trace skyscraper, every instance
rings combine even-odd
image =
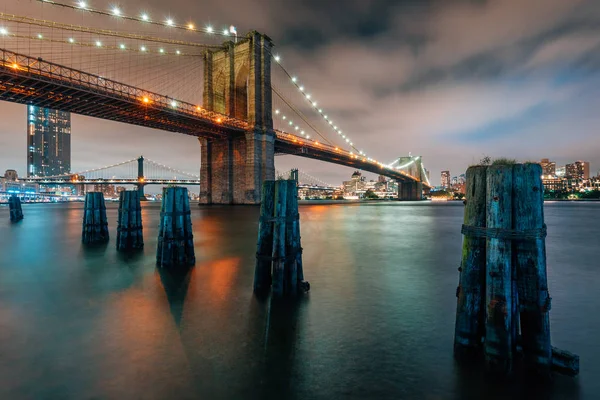
[[[441,174],[441,186],[445,188],[450,188],[451,184],[451,180],[450,173],[449,171],[442,171]]]
[[[71,124],[70,113],[29,105],[27,109],[27,176],[49,176],[69,173],[71,166]]]
[[[565,177],[572,179],[576,179],[585,180],[589,179],[589,162],[581,161],[577,161],[572,164],[567,164],[565,167]]]

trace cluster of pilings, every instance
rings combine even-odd
[[[157,251],[157,264],[161,267],[173,267],[190,266],[195,263],[193,236],[189,201],[187,188],[181,187],[168,187],[163,189],[163,197],[161,209]],[[120,192],[117,234],[117,251],[131,251],[144,248],[143,230],[140,200],[141,196],[138,190]],[[109,236],[105,205],[103,194],[98,192],[91,192],[86,195],[84,210],[82,240],[84,244],[103,243],[109,241]]]
[[[579,370],[579,357],[551,346],[549,317],[550,303],[547,280],[545,243],[546,227],[544,223],[543,202],[542,170],[540,164],[515,164],[470,167],[466,174],[466,203],[463,230],[464,238],[459,282],[454,347],[457,358],[462,359],[483,356],[489,371],[508,375],[517,360],[522,360],[527,370],[547,376],[551,370],[575,376]]]
[[[262,197],[258,236],[254,285],[254,290],[258,293],[265,293],[270,287],[275,296],[291,296],[308,291],[310,287],[309,283],[304,281],[298,207],[298,197],[297,180],[264,181],[262,189]]]
[[[13,195],[8,199],[9,205],[10,222],[17,222],[23,219],[23,215],[21,203],[20,199],[16,196]]]

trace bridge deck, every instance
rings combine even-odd
[[[0,100],[62,110],[88,116],[200,137],[220,139],[242,134],[249,129],[248,122],[205,110],[200,107],[95,75],[6,50],[0,48]],[[290,134],[277,131],[276,134],[275,151],[325,161],[383,175],[401,181],[419,181],[419,179],[403,172],[338,148]]]

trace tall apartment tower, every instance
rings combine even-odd
[[[444,188],[450,188],[451,186],[451,181],[450,172],[448,171],[442,171],[441,174],[441,186]]]
[[[27,176],[50,176],[70,173],[71,165],[71,113],[28,105],[27,108]]]

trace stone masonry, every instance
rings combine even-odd
[[[204,83],[203,104],[206,109],[248,121],[250,129],[243,134],[227,139],[200,139],[201,149],[201,169],[200,204],[259,204],[262,182],[267,179],[271,180],[275,178],[274,160],[274,135],[272,117],[271,72],[270,66],[272,42],[267,36],[254,31],[236,43],[226,42],[224,50],[208,50],[204,56]]]

